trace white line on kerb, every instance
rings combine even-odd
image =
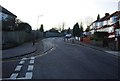
[[[34,64],[34,60],[30,60],[30,64]]]
[[[28,67],[28,71],[32,71],[33,69],[33,65],[29,65]]]
[[[23,58],[20,60],[27,60],[27,58]]]
[[[22,65],[18,65],[15,69],[15,71],[20,71],[22,67]]]
[[[35,58],[36,57],[31,57],[31,60],[34,60]]]
[[[25,79],[32,79],[32,72],[27,72],[25,76]]]
[[[12,79],[16,79],[18,75],[18,73],[14,73],[9,77]]]
[[[26,62],[23,60],[21,60],[19,64],[24,64]]]

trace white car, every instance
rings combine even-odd
[[[67,34],[66,33],[65,38],[71,38],[71,34]]]

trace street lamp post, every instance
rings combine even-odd
[[[43,15],[39,15],[37,21],[37,30],[39,27],[39,18],[42,17],[43,17]]]

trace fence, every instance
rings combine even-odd
[[[43,33],[38,31],[32,31],[31,33],[27,33],[24,31],[12,31],[8,32],[2,31],[2,45],[3,49],[6,48],[12,47],[12,46],[21,44],[28,41],[31,41],[33,37],[38,38],[42,38],[43,37]]]
[[[45,37],[59,37],[63,36],[63,34],[50,32],[46,32],[45,35]]]

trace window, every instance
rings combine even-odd
[[[110,20],[109,18],[108,23],[108,25],[111,25]]]
[[[98,22],[96,22],[95,24],[96,28],[98,26]]]
[[[2,14],[2,19],[3,21],[7,21],[8,15],[3,13]]]
[[[120,36],[120,29],[116,29],[115,32],[115,33],[117,37]]]
[[[90,33],[93,34],[94,34],[94,30],[91,30]]]
[[[117,16],[114,16],[110,18],[110,24],[113,24],[117,22]]]
[[[93,29],[95,29],[95,23],[93,23],[92,27],[93,25]]]
[[[108,21],[106,19],[103,23],[104,27],[106,25],[108,25]]]
[[[112,26],[110,27],[109,28],[109,33],[115,32],[114,31],[114,27]]]
[[[103,26],[103,21],[101,22],[99,22],[98,25],[99,28]]]
[[[99,22],[95,22],[95,26],[93,27],[97,28],[99,24],[97,23]]]

